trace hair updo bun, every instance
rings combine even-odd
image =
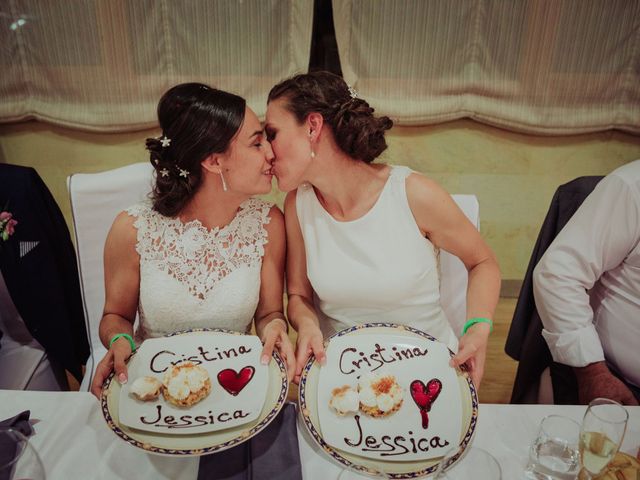
[[[151,196],[154,209],[163,215],[173,217],[177,215],[185,206],[199,187],[202,181],[201,162],[211,154],[225,152],[244,120],[246,102],[242,97],[198,83],[185,83],[173,87],[165,93],[158,104],[157,113],[162,133],[161,138],[146,138],[146,147],[150,155],[150,161],[156,171],[156,177]]]
[[[273,87],[269,94],[268,102],[284,97],[287,101],[287,107],[296,117],[300,123],[304,122],[310,113],[316,112],[321,114],[326,124],[331,128],[336,142],[340,149],[351,157],[369,163],[379,156],[387,147],[384,133],[394,125],[388,116],[378,117],[374,116],[374,110],[366,101],[352,95],[352,91],[342,78],[329,72],[320,71],[297,75],[284,81]]]

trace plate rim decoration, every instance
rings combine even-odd
[[[377,463],[387,465],[393,470],[393,465],[401,465],[414,464],[419,467],[411,471],[396,472],[390,471],[385,471],[386,478],[397,479],[413,479],[433,474],[438,468],[439,462],[433,459],[421,461],[394,462],[361,457],[351,453],[342,451],[329,445],[323,438],[320,432],[320,425],[315,425],[312,419],[307,400],[307,390],[311,396],[317,396],[317,384],[312,386],[307,385],[310,371],[317,364],[313,353],[303,368],[298,387],[298,401],[299,411],[308,433],[327,455],[344,467],[350,468],[358,473],[368,475],[376,475],[375,467],[369,467],[364,463],[359,463],[357,458],[361,458],[368,463]],[[447,459],[447,467],[459,460],[473,439],[477,423],[478,409],[477,391],[464,365],[457,369],[458,382],[463,395],[467,393],[467,386],[471,405],[471,410],[468,421],[465,414],[457,452]],[[388,333],[405,335],[409,332],[432,341],[439,341],[434,337],[416,328],[399,324],[384,322],[372,322],[349,327],[335,333],[326,339],[324,344],[326,349],[333,338],[339,337],[372,328],[390,329]],[[463,412],[466,410],[464,403],[469,400],[463,398]],[[455,355],[449,348],[450,357]],[[463,436],[465,426],[466,430]]]
[[[285,363],[275,348],[272,353],[272,358],[275,362],[275,368],[269,362],[269,375],[274,370],[280,374],[280,384],[275,403],[270,407],[267,403],[267,398],[257,419],[251,422],[226,429],[203,433],[196,433],[189,435],[173,435],[139,430],[122,424],[113,418],[110,405],[113,402],[119,402],[120,385],[113,381],[115,374],[113,370],[103,383],[100,401],[103,417],[110,429],[120,438],[129,444],[150,453],[167,456],[177,456],[181,457],[198,456],[219,452],[243,443],[259,433],[273,421],[285,404],[289,385]],[[255,336],[250,334],[219,328],[193,328],[170,333],[162,337],[168,337],[203,332],[221,333],[242,336]],[[171,448],[152,444],[155,438],[175,438],[177,447]],[[178,444],[197,438],[202,438],[202,446],[195,448],[180,448]],[[216,442],[214,438],[234,429],[238,429],[237,435],[226,441]],[[137,352],[133,352],[127,363],[135,356]]]

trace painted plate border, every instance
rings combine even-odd
[[[281,385],[277,400],[273,408],[264,415],[260,415],[258,423],[248,430],[243,430],[235,437],[225,442],[217,443],[199,448],[184,449],[180,448],[167,448],[157,446],[147,440],[142,441],[134,436],[125,432],[120,428],[120,424],[113,419],[109,406],[109,396],[111,392],[110,386],[114,376],[114,371],[110,374],[103,384],[103,393],[101,397],[101,410],[108,427],[120,438],[131,445],[147,452],[160,455],[185,457],[190,456],[199,456],[217,452],[230,448],[250,439],[264,429],[275,418],[282,408],[286,400],[289,383],[284,362],[276,350],[274,348],[272,357],[275,361],[280,372]],[[164,336],[169,337],[198,332],[209,332],[231,334],[241,336],[248,334],[229,330],[216,328],[197,328],[173,332]],[[147,438],[156,436],[166,438],[166,434],[155,435],[152,433],[140,431],[142,436]],[[136,354],[135,351],[129,358],[129,362]],[[196,434],[194,436],[206,436],[207,434]],[[175,438],[181,438],[190,437],[183,435]],[[139,431],[128,427],[133,432]]]
[[[307,387],[307,378],[311,369],[315,363],[315,358],[312,354],[302,372],[299,384],[298,398],[300,414],[309,433],[326,454],[344,466],[366,475],[377,475],[375,471],[369,469],[366,465],[357,463],[343,456],[340,451],[327,444],[311,419],[306,399]],[[446,468],[460,459],[473,437],[477,423],[478,409],[478,401],[476,388],[467,373],[464,366],[459,369],[458,377],[463,375],[469,388],[469,394],[471,398],[471,415],[466,433],[460,440],[458,452],[447,460]],[[396,333],[410,332],[433,341],[437,341],[434,337],[422,331],[409,326],[387,323],[366,323],[347,328],[333,334],[325,340],[325,348],[332,339],[353,333],[353,332],[370,328],[390,328],[389,333]],[[432,465],[412,472],[393,473],[385,472],[387,478],[396,479],[411,479],[423,477],[434,473],[438,467],[438,461]],[[397,464],[399,462],[389,462],[379,461],[389,465]],[[417,462],[410,463],[430,463],[429,461]],[[311,394],[315,396],[317,392],[313,390]],[[450,355],[454,356],[453,352],[449,350]],[[357,457],[356,455],[350,454],[350,456]]]

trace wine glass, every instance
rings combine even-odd
[[[478,447],[469,447],[465,451],[462,457],[455,463],[451,462],[452,457],[456,454],[458,450],[454,449],[448,452],[443,458],[439,464],[433,480],[463,480],[476,478],[486,480],[501,480],[501,469],[499,464],[495,458],[487,451]]]
[[[37,452],[26,437],[19,430],[12,428],[0,428],[0,479],[5,480],[45,480],[45,474],[42,462]]]
[[[352,466],[344,466],[337,479],[338,480],[356,480],[387,479],[391,477],[379,466],[367,466],[366,469],[367,469],[366,473],[362,471],[358,470]]]
[[[579,460],[579,448],[580,424],[572,419],[559,415],[549,415],[542,420],[538,434],[529,450],[529,462],[525,471],[525,477],[533,479],[555,479],[574,480],[580,467]]]
[[[582,468],[580,478],[590,479],[602,473],[617,452],[625,434],[628,417],[628,411],[616,401],[604,398],[597,398],[590,402],[583,419],[581,427],[579,449]]]

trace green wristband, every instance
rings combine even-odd
[[[121,333],[114,335],[111,339],[109,343],[109,348],[111,348],[112,344],[117,340],[120,338],[126,338],[130,344],[132,353],[136,351],[136,347],[135,343],[133,339],[130,334],[124,333]]]
[[[462,335],[464,335],[470,327],[478,323],[488,323],[490,327],[490,333],[492,333],[493,329],[493,323],[491,319],[479,317],[475,317],[468,320],[467,321],[464,326],[462,330]]]

